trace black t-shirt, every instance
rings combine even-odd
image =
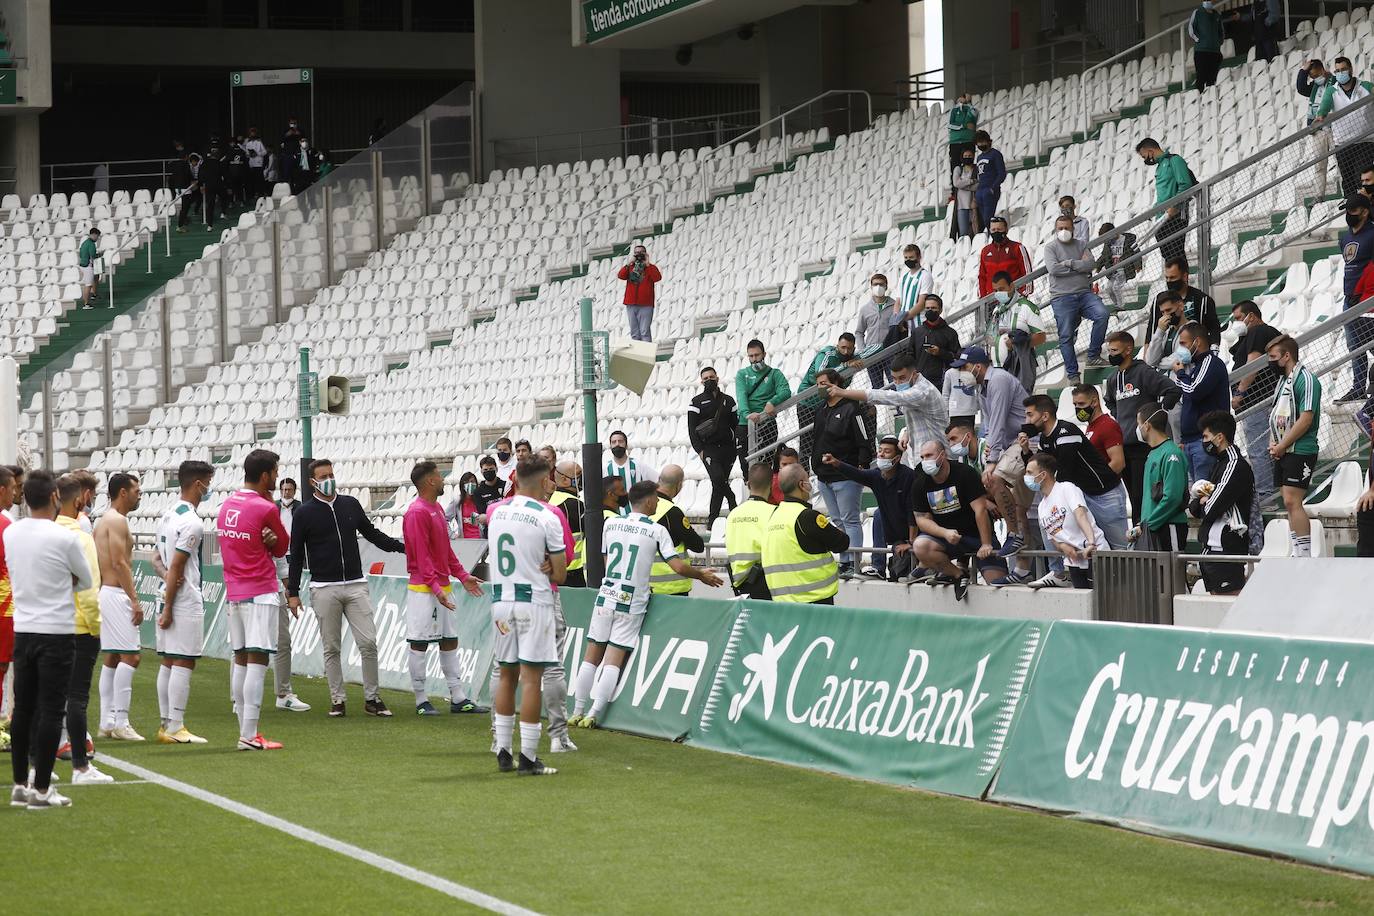
[[[1107,461],[1080,428],[1060,419],[1049,433],[1040,435],[1041,449],[1055,457],[1060,467],[1058,479],[1078,486],[1086,495],[1099,496],[1112,490],[1120,484],[1120,478],[1111,468]]]
[[[499,479],[490,483],[483,480],[479,481],[476,491],[473,497],[477,510],[481,513],[485,513],[490,504],[504,498],[505,490]]]
[[[1238,340],[1231,350],[1233,357],[1233,369],[1240,369],[1248,361],[1250,353],[1265,354],[1269,344],[1283,333],[1267,324],[1262,323],[1250,329]],[[1250,382],[1245,394],[1242,409],[1273,398],[1280,378],[1279,374],[1271,365],[1259,371]]]
[[[917,469],[912,492],[913,506],[916,513],[929,513],[938,524],[957,530],[964,536],[981,538],[972,506],[976,500],[987,495],[980,474],[966,463],[950,461],[948,478],[942,483],[936,481],[922,469]]]

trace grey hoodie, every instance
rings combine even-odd
[[[1067,243],[1060,242],[1055,236],[1042,247],[1042,257],[1049,276],[1049,295],[1051,299],[1066,294],[1082,292],[1091,289],[1090,279],[1095,266],[1086,243],[1076,238]]]

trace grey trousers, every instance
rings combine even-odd
[[[555,593],[555,633],[558,662],[544,668],[541,687],[542,701],[548,722],[548,731],[551,738],[568,737],[567,715],[567,685],[566,672],[563,662],[565,655],[568,630],[562,610],[560,598]],[[500,666],[493,660],[489,687],[493,698],[498,687]]]
[[[272,658],[272,663],[276,695],[282,697],[292,692],[291,683],[292,661],[292,646],[290,630],[291,613],[282,597],[279,609],[277,640],[277,650]]]
[[[319,622],[324,666],[332,703],[343,703],[346,697],[341,657],[342,628],[345,617],[360,656],[364,696],[368,700],[378,700],[378,660],[375,619],[368,586],[365,582],[314,587],[310,591],[312,608]]]

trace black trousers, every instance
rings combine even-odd
[[[746,482],[748,478],[748,467],[747,458],[750,453],[749,442],[749,428],[747,424],[737,426],[737,442],[740,470]],[[778,437],[777,423],[775,419],[769,418],[757,424],[757,448],[763,448],[776,442]],[[777,463],[776,452],[767,461],[776,468]]]
[[[178,227],[185,227],[188,223],[190,212],[193,208],[204,208],[204,220],[207,225],[213,223],[215,215],[217,191],[197,191],[181,199],[180,210],[178,218]]]
[[[1135,443],[1124,446],[1125,468],[1124,480],[1130,504],[1130,517],[1133,525],[1139,525],[1143,506],[1143,482],[1145,467],[1149,452],[1148,446]]]
[[[1166,217],[1160,224],[1155,237],[1160,243],[1160,252],[1165,262],[1176,257],[1185,257],[1185,251],[1186,233],[1179,234],[1176,238],[1170,239],[1173,234],[1178,233],[1189,225],[1189,215],[1186,206],[1178,208],[1178,215],[1173,217]]]
[[[70,681],[66,696],[66,725],[72,752],[72,762],[75,769],[84,769],[88,763],[85,738],[88,732],[87,714],[93,671],[100,652],[100,637],[87,634],[81,634],[74,637],[73,663]]]
[[[962,164],[962,158],[965,151],[975,151],[976,144],[974,140],[967,140],[969,141],[949,142],[949,160],[950,170]]]
[[[16,633],[15,638],[13,669],[13,713],[11,723],[11,759],[14,785],[27,784],[29,763],[32,758],[35,774],[33,787],[42,793],[48,790],[58,747],[73,663],[75,635]]]
[[[585,574],[585,569],[569,570],[563,585],[571,588],[582,588],[586,587]],[[70,733],[71,728],[69,724],[68,729]]]
[[[1358,537],[1357,544],[1357,557],[1374,557],[1374,510],[1358,511],[1356,516]]]
[[[730,510],[736,508],[736,500],[729,484],[730,473],[734,465],[735,452],[729,445],[709,445],[700,455],[712,485],[712,490],[709,507],[708,526],[720,515],[722,502],[727,503]]]
[[[1195,86],[1200,92],[1216,83],[1222,60],[1221,52],[1200,51],[1195,49],[1194,59],[1196,74]]]

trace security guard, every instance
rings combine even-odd
[[[704,551],[705,546],[703,539],[691,526],[680,508],[676,507],[671,499],[681,491],[685,473],[680,465],[668,465],[663,468],[658,477],[658,505],[651,518],[668,530],[675,546],[696,552]],[[678,574],[660,558],[652,565],[650,579],[651,594],[686,595],[691,591],[692,580]]]
[[[574,558],[567,566],[567,577],[564,584],[568,587],[585,587],[585,550],[583,526],[583,505],[578,492],[582,468],[574,461],[564,461],[557,464],[553,472],[555,491],[550,499],[550,504],[560,509],[567,519],[574,539]]]
[[[762,550],[762,560],[767,585],[773,601],[832,605],[838,590],[838,567],[834,554],[849,549],[849,540],[846,533],[832,525],[827,517],[811,508],[808,503],[811,496],[809,475],[801,465],[791,465],[780,471],[779,485],[785,499],[776,508],[766,526]]]
[[[750,497],[729,513],[726,530],[726,548],[733,586],[736,594],[759,600],[769,600],[770,596],[761,564],[762,546],[766,526],[775,509],[769,498],[772,482],[772,472],[769,464],[760,462],[751,466],[748,479]]]
[[[627,504],[627,494],[623,478],[614,475],[602,477],[603,511],[603,521],[620,517],[622,503]]]

